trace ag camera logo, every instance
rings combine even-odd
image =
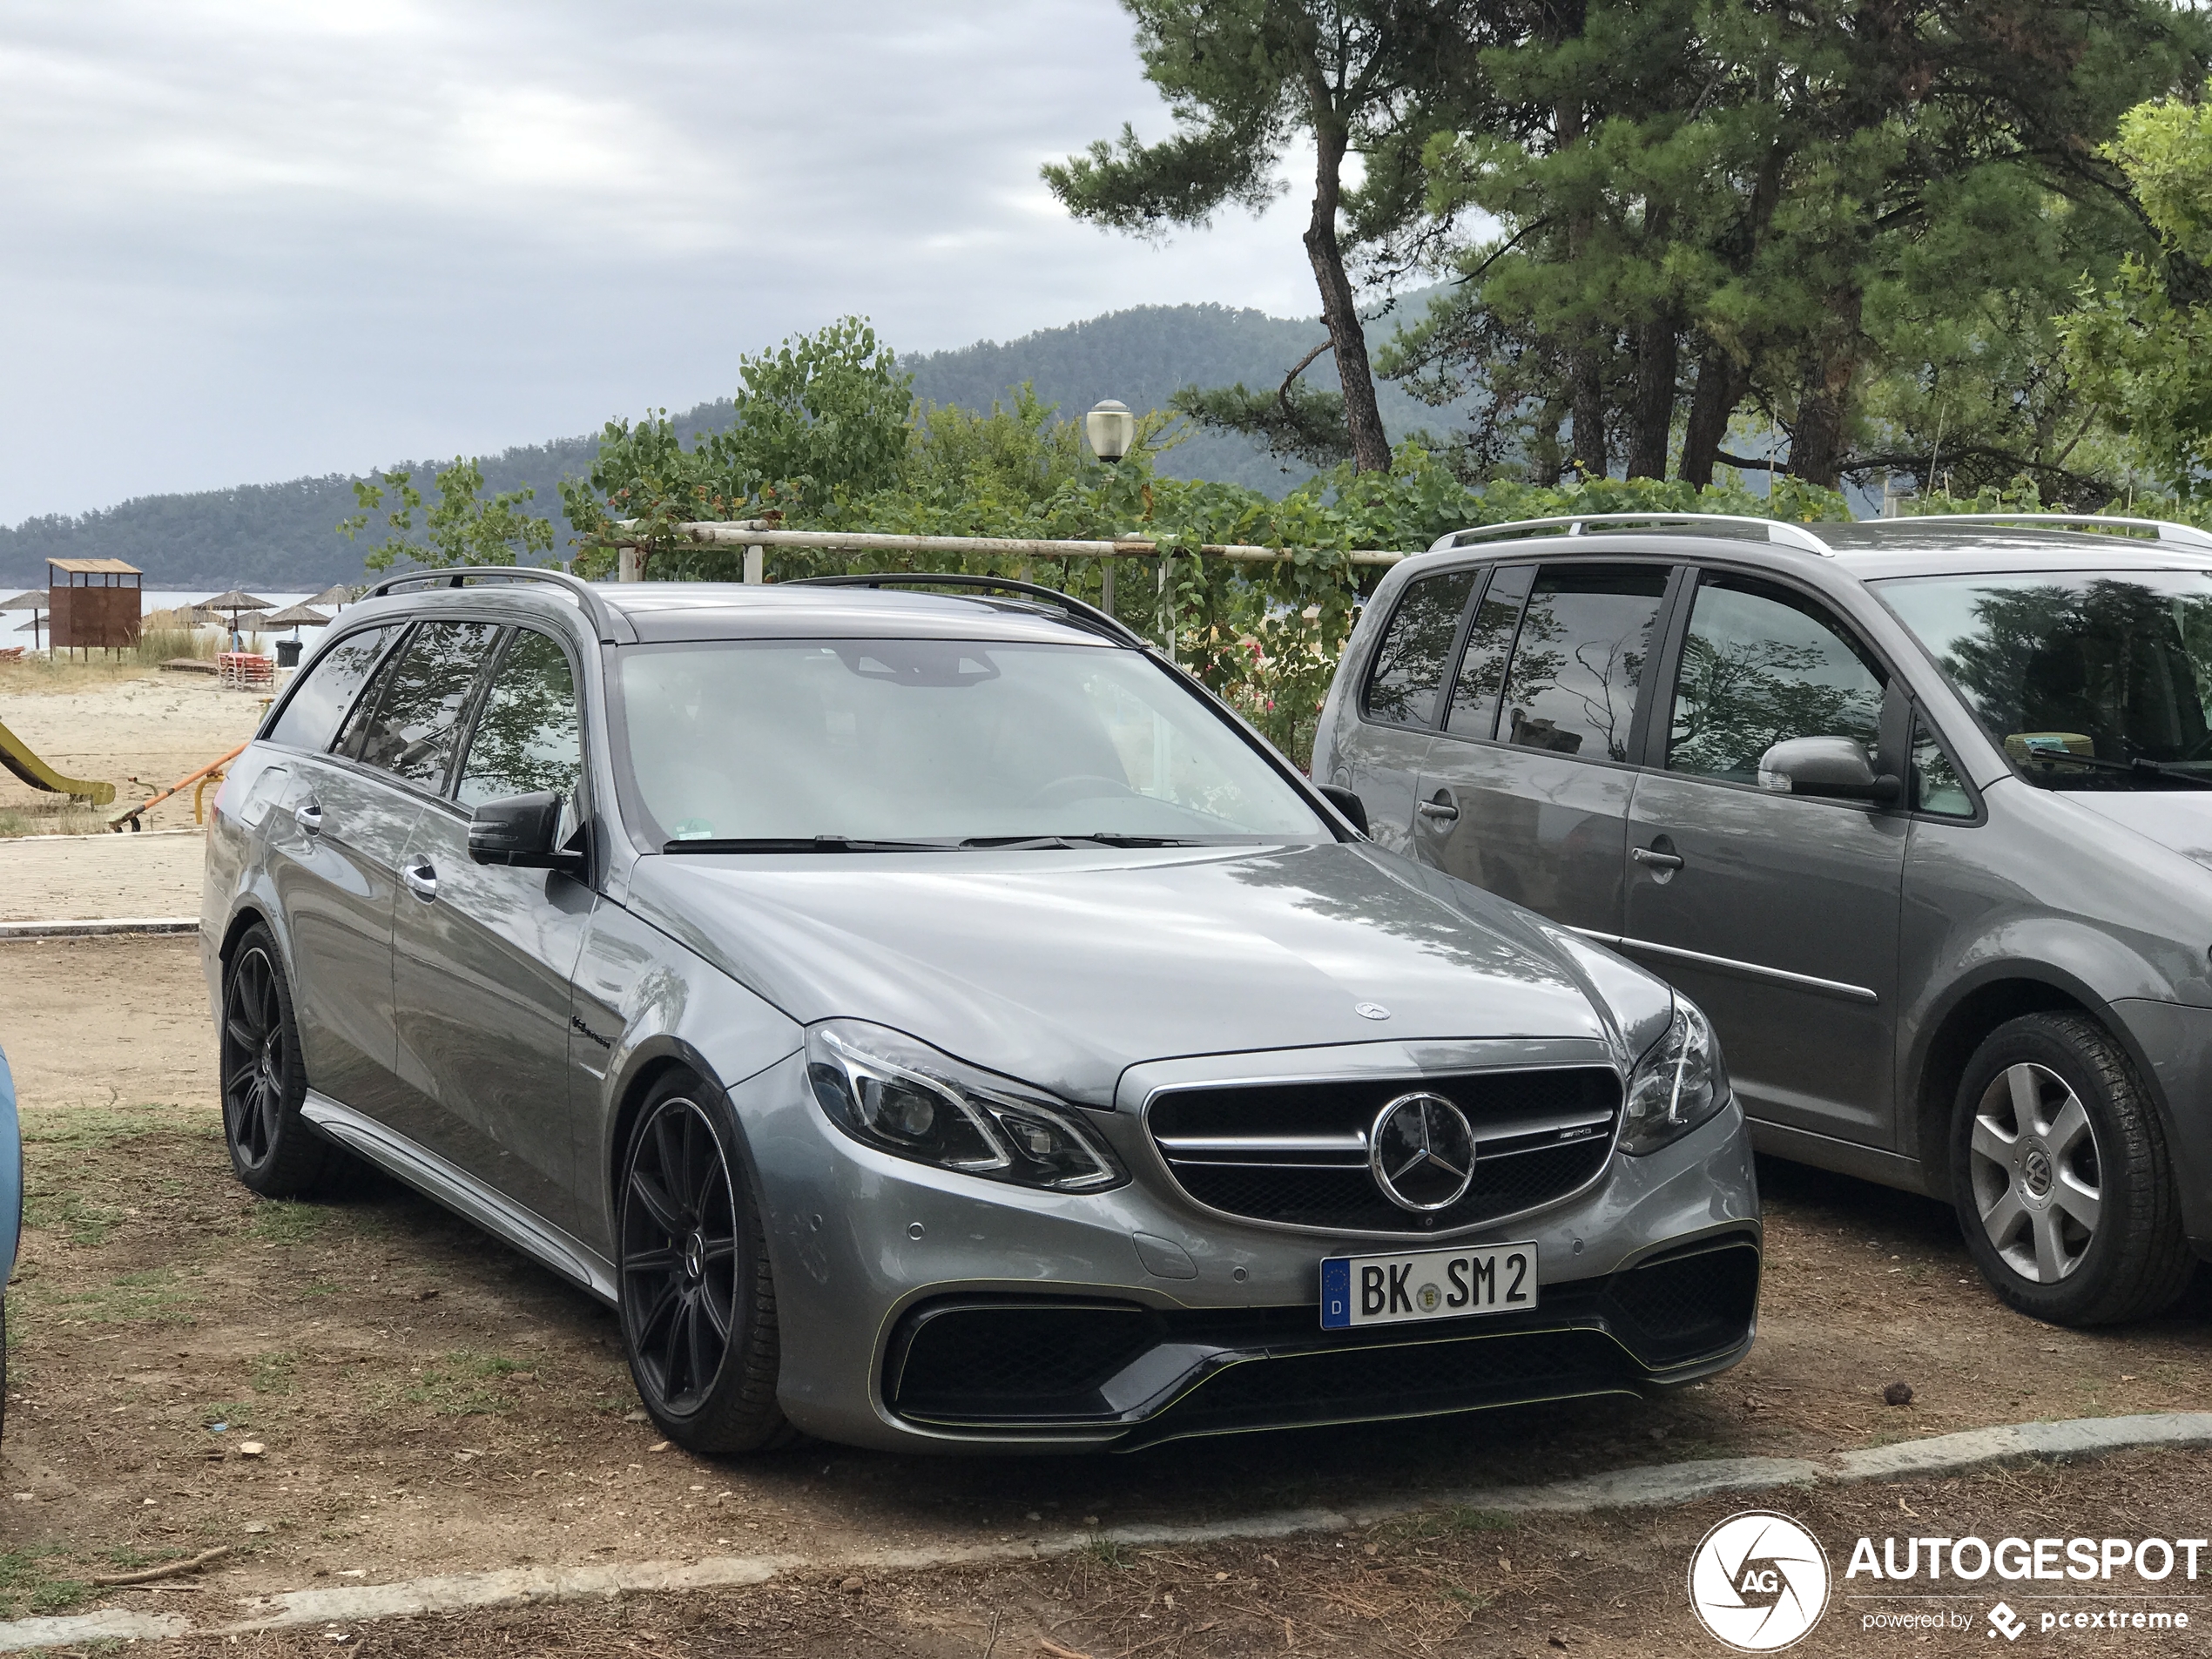
[[[1824,1549],[1809,1531],[1788,1517],[1767,1512],[1745,1512],[1723,1521],[1705,1535],[1692,1558],[1689,1586],[1691,1605],[1703,1626],[1716,1639],[1741,1652],[1765,1653],[1787,1649],[1810,1633],[1824,1614],[1830,1597],[1831,1571]]]

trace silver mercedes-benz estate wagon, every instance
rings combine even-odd
[[[307,1192],[356,1155],[425,1191],[615,1306],[644,1404],[671,1439],[704,1452],[762,1448],[794,1430],[886,1447],[1120,1448],[1230,1429],[1426,1415],[1685,1381],[1732,1364],[1751,1341],[1759,1273],[1759,1214],[1747,1140],[1710,1026],[1656,976],[1519,907],[1378,846],[1211,696],[1108,617],[1046,590],[932,577],[755,586],[593,586],[549,572],[486,571],[395,579],[343,616],[229,772],[210,830],[202,943],[219,1018],[226,1125],[236,1173],[260,1194]]]

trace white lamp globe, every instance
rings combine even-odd
[[[1123,402],[1109,398],[1098,403],[1084,417],[1085,432],[1091,448],[1100,460],[1109,464],[1117,463],[1127,453],[1135,437],[1136,418]]]

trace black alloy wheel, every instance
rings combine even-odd
[[[226,1137],[236,1174],[246,1186],[266,1197],[303,1196],[326,1182],[341,1158],[337,1149],[299,1114],[307,1088],[291,996],[274,942],[265,928],[256,926],[241,938],[226,967],[219,1051],[219,1075]]]
[[[648,1413],[669,1437],[695,1452],[745,1451],[777,1444],[789,1433],[774,1398],[778,1355],[773,1295],[759,1215],[725,1104],[694,1077],[665,1078],[649,1099],[631,1143],[620,1189],[619,1304],[631,1369]]]

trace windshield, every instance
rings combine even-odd
[[[675,850],[709,850],[712,843],[1007,842],[1060,837],[1168,841],[1332,837],[1297,791],[1214,711],[1136,651],[1080,646],[925,640],[868,639],[723,642],[624,650],[618,659],[628,768],[653,837]]]
[[[1870,584],[1923,643],[2020,775],[2040,786],[2066,790],[2161,789],[2212,786],[2212,575],[2180,570],[2115,573],[2051,573],[1897,578]]]

